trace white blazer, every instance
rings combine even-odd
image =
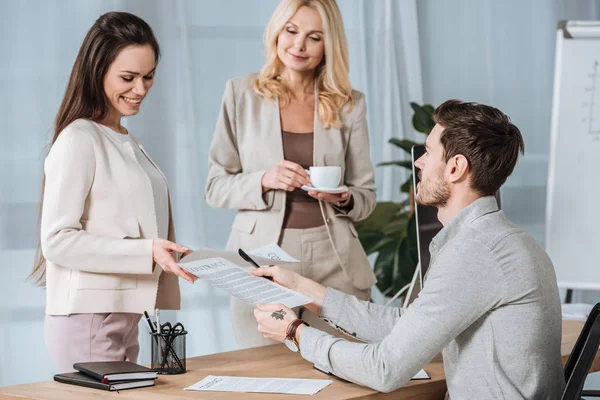
[[[119,312],[140,313],[156,308],[179,309],[180,301],[178,279],[174,274],[163,273],[159,266],[154,267],[152,255],[152,241],[158,236],[151,183],[141,165],[137,162],[132,143],[115,140],[97,124],[88,120],[80,119],[73,122],[62,131],[45,160],[45,185],[41,223],[41,248],[46,261],[47,315],[67,315],[77,313],[96,313]],[[175,241],[171,211],[169,205],[169,240]],[[141,145],[135,141],[150,160]]]

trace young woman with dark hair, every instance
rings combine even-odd
[[[40,247],[36,264],[31,276],[46,287],[47,300],[45,326],[45,340],[51,357],[61,372],[71,371],[74,362],[124,360],[136,362],[139,350],[138,323],[142,313],[157,308],[178,309],[180,305],[178,276],[192,282],[196,279],[175,264],[179,254],[189,250],[175,242],[168,187],[165,177],[133,135],[121,126],[121,117],[135,115],[152,86],[160,53],[159,46],[150,26],[137,16],[122,12],[110,12],[101,16],[87,33],[76,58],[62,103],[57,114],[52,144],[44,165],[45,172],[40,227]]]

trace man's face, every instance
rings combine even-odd
[[[450,190],[449,185],[445,178],[446,163],[443,158],[443,147],[440,141],[441,134],[444,128],[437,123],[425,141],[425,153],[415,162],[415,166],[420,170],[419,175],[420,181],[417,186],[416,191],[416,199],[419,204],[440,207],[444,207],[447,203],[450,197]]]

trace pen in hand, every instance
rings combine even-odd
[[[246,261],[252,265],[256,268],[260,268],[260,266],[247,254],[240,248],[239,250],[238,248],[238,254]],[[272,277],[266,277],[266,276],[263,278],[273,281]]]

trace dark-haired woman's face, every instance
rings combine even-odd
[[[153,85],[155,69],[155,53],[149,45],[137,46],[131,45],[121,50],[113,62],[109,67],[104,79],[104,90],[111,106],[112,112],[116,112],[124,116],[128,116],[137,114],[143,100]]]

